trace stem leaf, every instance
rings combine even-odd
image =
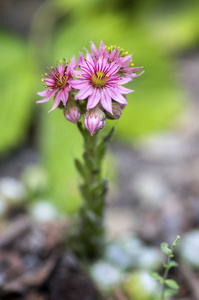
[[[176,261],[172,260],[171,260],[168,265],[169,268],[176,267],[178,266],[178,263]]]
[[[162,276],[161,276],[156,272],[151,272],[149,275],[153,278],[161,282],[162,284],[163,282],[164,281]]]
[[[168,289],[164,292],[164,296],[165,298],[168,297],[173,296],[177,294],[177,290],[169,289]]]
[[[172,256],[172,252],[171,249],[168,248],[168,243],[161,243],[161,248],[162,252],[170,256],[171,254]]]
[[[172,289],[178,290],[179,288],[179,286],[176,281],[171,279],[167,279],[165,282],[166,285]]]
[[[97,160],[98,164],[100,164],[105,155],[106,151],[106,147],[105,143],[101,143],[99,146],[97,156]]]
[[[98,183],[97,183],[92,186],[91,187],[90,189],[92,193],[94,193],[99,197],[104,197],[106,195],[108,188],[108,183],[106,179],[103,179],[103,180]]]
[[[80,160],[76,159],[74,161],[76,169],[77,169],[80,174],[83,178],[84,179],[86,179],[87,178],[87,174],[86,169],[85,169],[83,164],[82,164]]]
[[[102,143],[108,143],[111,139],[114,134],[115,130],[115,126],[114,126],[107,135],[105,135],[102,141]]]
[[[85,161],[87,168],[91,171],[94,169],[95,165],[93,160],[91,156],[86,150],[83,155],[83,157]]]

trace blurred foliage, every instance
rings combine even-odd
[[[36,78],[33,69],[32,63],[29,59],[29,54],[27,50],[27,45],[19,38],[13,35],[9,35],[4,32],[0,31],[0,84],[1,98],[0,121],[0,152],[4,153],[19,144],[26,137],[28,128],[27,124],[31,123],[32,117],[32,111],[35,105],[33,100],[33,96]]]
[[[94,41],[98,47],[101,38],[107,45],[115,44],[134,54],[133,59],[135,66],[144,66],[145,73],[141,77],[136,79],[128,86],[136,91],[128,96],[128,105],[117,125],[116,133],[118,138],[128,141],[141,135],[170,126],[176,115],[183,107],[183,95],[176,83],[174,55],[184,51],[197,44],[199,37],[199,24],[198,20],[199,6],[198,1],[147,0],[143,1],[127,0],[107,0],[87,0],[83,2],[79,0],[47,0],[39,9],[33,18],[29,45],[16,36],[0,31],[1,42],[0,47],[1,108],[0,113],[0,151],[4,152],[14,148],[24,139],[33,117],[36,98],[35,93],[37,89],[43,91],[43,86],[36,87],[35,80],[39,81],[38,69],[43,73],[45,64],[50,65],[63,58],[69,59],[75,54],[77,59],[78,51],[84,51],[83,47],[90,48],[89,41]],[[82,140],[74,125],[65,121],[61,111],[57,110],[48,115],[47,113],[53,102],[39,105],[40,119],[38,126],[38,141],[51,181],[50,193],[60,207],[72,212],[78,204],[78,194],[76,182],[76,176],[71,157],[78,157],[82,151]],[[72,201],[64,201],[67,197]],[[110,126],[114,123],[109,122]]]

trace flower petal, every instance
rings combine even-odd
[[[60,63],[60,65],[57,65],[57,69],[60,74],[63,75],[65,71],[65,67],[64,69],[63,67]]]
[[[62,93],[61,95],[62,90],[60,90],[57,94],[54,100],[54,103],[52,107],[48,113],[50,112],[59,106],[61,99],[61,97]]]
[[[83,80],[78,79],[73,81],[69,84],[73,87],[73,88],[78,89],[82,88],[83,85],[85,85],[85,81]]]
[[[64,105],[65,106],[68,99],[68,92],[66,88],[65,87],[62,91],[62,101]]]
[[[92,86],[91,86],[87,84],[86,83],[84,88],[83,86],[75,97],[75,99],[85,100],[83,99],[85,99],[92,94],[93,90]]]
[[[120,77],[120,79],[118,83],[119,83],[119,85],[125,84],[131,81],[132,80],[130,76],[131,76],[129,73],[128,77]]]
[[[106,48],[104,42],[101,40],[99,48],[99,52],[101,52],[104,56],[105,51],[106,53]]]
[[[108,54],[109,59],[111,60],[115,60],[119,58],[119,52],[118,48],[115,48],[112,52]]]
[[[103,89],[100,94],[101,96],[101,103],[104,109],[112,114],[113,114],[112,109],[112,102],[111,98],[108,93],[107,90]]]
[[[121,94],[127,94],[135,91],[122,86],[119,86],[117,89],[119,90]]]
[[[84,58],[82,52],[79,52],[79,57],[78,58],[77,65],[82,65],[84,62]]]
[[[38,95],[42,97],[46,97],[48,95],[49,91],[50,90],[44,90],[46,91],[38,92],[37,93]]]
[[[132,55],[130,55],[122,57],[119,59],[121,67],[125,67],[129,65],[132,59]]]
[[[131,68],[132,73],[133,72],[136,72],[143,68],[144,67],[135,67]]]
[[[143,74],[144,72],[143,70],[142,72],[138,74],[132,73],[134,74],[132,74],[127,75],[131,78],[136,78]]]
[[[115,90],[114,88],[110,88],[106,90],[108,91],[110,97],[117,102],[123,104],[127,104],[127,102],[124,96],[122,96],[120,92]]]
[[[74,55],[71,59],[70,63],[68,64],[67,71],[71,70],[69,71],[71,71],[77,67],[77,64],[75,64],[75,57]]]
[[[99,56],[99,51],[96,47],[94,43],[92,41],[90,42],[91,44],[91,50],[93,54],[96,58]]]
[[[87,49],[85,48],[84,48],[86,52],[86,58],[87,62],[92,62],[93,60],[91,55]]]
[[[93,93],[89,96],[87,105],[87,109],[89,109],[93,108],[97,105],[100,100],[100,93],[98,89],[96,88]]]
[[[57,89],[56,89],[52,91],[49,91],[48,96],[42,100],[37,101],[36,103],[43,103],[49,101],[49,100],[57,91]]]

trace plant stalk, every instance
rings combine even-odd
[[[81,123],[79,121],[78,126],[79,130],[84,139],[84,144],[83,163],[77,159],[75,161],[75,165],[83,180],[82,184],[80,186],[80,190],[82,197],[82,203],[78,213],[77,226],[74,236],[73,250],[82,258],[91,260],[98,258],[102,255],[105,242],[104,215],[105,205],[105,198],[108,188],[107,189],[108,183],[102,174],[102,164],[105,153],[107,149],[107,144],[113,134],[113,128],[105,137],[100,140],[100,135],[98,130],[92,137],[87,130],[83,128]]]

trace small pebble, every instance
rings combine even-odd
[[[179,244],[179,251],[182,258],[183,259],[191,266],[195,268],[199,268],[199,230],[193,230],[182,237]]]
[[[21,182],[14,178],[10,177],[5,177],[0,180],[0,193],[5,199],[9,204],[13,204],[20,203],[25,199],[26,195],[26,191],[24,186]]]
[[[34,165],[28,166],[25,170],[22,176],[22,180],[28,191],[32,194],[39,194],[45,191],[48,185],[48,182],[47,175],[44,169],[42,166],[35,164]]]
[[[91,266],[91,276],[92,276],[94,281],[102,288],[107,289],[111,288],[111,286],[120,283],[123,277],[123,275],[121,271],[115,266],[105,261],[98,261],[98,262]]]
[[[41,222],[48,222],[56,219],[57,216],[58,218],[58,213],[54,205],[50,203],[50,201],[42,199],[38,201],[38,198],[34,204],[33,204],[31,208],[31,212],[30,212],[32,216],[36,221]]]

